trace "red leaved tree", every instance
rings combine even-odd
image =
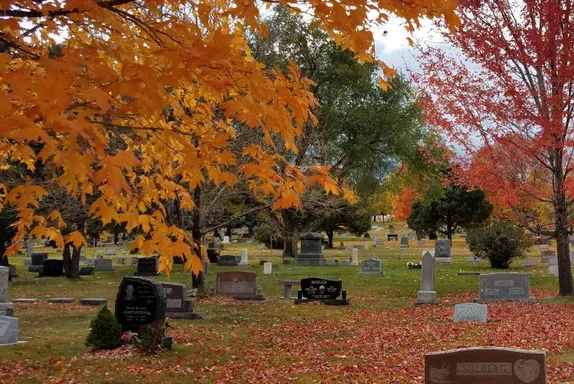
[[[456,56],[453,50],[423,49],[420,83],[429,93],[424,103],[430,122],[450,133],[452,138],[466,149],[469,182],[489,192],[489,198],[513,209],[521,224],[535,233],[556,238],[559,272],[559,295],[573,295],[573,289],[568,237],[572,223],[570,207],[574,202],[573,193],[572,165],[574,129],[572,124],[574,105],[574,1],[542,0],[511,1],[507,0],[463,0],[458,12],[462,22],[457,34],[445,38],[456,48]],[[541,205],[551,211],[551,220],[546,222],[540,212]]]

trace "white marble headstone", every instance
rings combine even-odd
[[[352,256],[351,265],[358,265],[358,249],[354,248],[350,251],[352,251]]]
[[[239,264],[241,265],[245,265],[249,264],[248,257],[248,250],[246,249],[241,249],[241,260]]]
[[[264,268],[264,273],[265,275],[269,275],[272,274],[272,264],[271,262],[267,262],[263,264]]]

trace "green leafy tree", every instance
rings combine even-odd
[[[415,230],[430,233],[436,231],[445,235],[452,241],[452,237],[456,230],[460,228],[468,229],[482,224],[488,219],[493,209],[492,205],[486,200],[484,192],[478,189],[469,190],[466,186],[451,185],[445,188],[442,198],[437,199],[415,202],[411,214],[407,219],[409,226]]]
[[[360,236],[365,233],[370,229],[371,225],[370,215],[358,205],[343,204],[342,206],[334,210],[329,214],[321,218],[317,225],[317,229],[325,231],[328,237],[328,248],[333,248],[333,239],[335,230],[345,228],[355,235]]]
[[[352,52],[342,49],[321,30],[310,27],[305,20],[281,7],[276,7],[267,21],[268,38],[254,38],[251,44],[254,56],[269,68],[277,67],[286,71],[291,60],[297,64],[303,76],[312,80],[315,84],[311,89],[320,104],[313,111],[318,120],[318,126],[309,124],[304,127],[304,134],[296,139],[297,153],[282,151],[290,163],[301,165],[322,164],[330,167],[332,176],[342,184],[353,186],[365,200],[377,189],[379,184],[401,160],[418,153],[417,146],[424,136],[425,132],[421,123],[421,114],[409,83],[399,75],[391,80],[391,87],[387,92],[377,85],[378,67],[372,63],[360,64]],[[302,231],[310,229],[310,225],[339,207],[337,199],[318,193],[312,188],[301,197],[304,212],[288,209],[271,214],[285,240],[284,257],[296,257],[297,236]]]
[[[507,221],[495,220],[488,225],[481,227],[469,230],[466,240],[470,250],[475,256],[488,259],[492,268],[501,269],[507,269],[514,259],[525,257],[525,252],[531,243],[525,230]]]

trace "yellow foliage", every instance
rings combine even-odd
[[[308,184],[319,184],[329,193],[340,194],[340,188],[323,167],[309,168],[307,174],[274,152],[278,139],[287,150],[296,151],[295,141],[307,123],[317,121],[310,110],[318,104],[310,89],[312,82],[304,78],[294,63],[289,64],[289,74],[267,68],[251,56],[247,35],[258,31],[265,35],[259,5],[255,0],[229,1],[216,0],[114,1],[74,0],[70,1],[2,0],[0,4],[0,28],[11,52],[0,54],[0,147],[4,155],[0,163],[2,170],[19,165],[33,170],[39,160],[54,171],[52,181],[83,202],[87,202],[90,215],[106,224],[114,220],[127,223],[129,229],[141,228],[145,235],[136,239],[133,246],[148,255],[157,252],[161,255],[160,270],[170,271],[173,255],[186,255],[186,268],[196,272],[204,268],[198,256],[202,250],[190,247],[193,242],[185,232],[168,226],[161,200],[179,198],[187,209],[193,207],[192,199],[183,185],[193,188],[209,180],[232,187],[238,180],[237,174],[225,167],[237,165],[237,157],[228,149],[240,122],[260,133],[266,147],[250,146],[242,150],[246,161],[240,171],[252,192],[275,199],[275,209],[300,206],[299,196]],[[388,11],[404,19],[407,29],[415,29],[421,17],[442,18],[453,28],[458,22],[455,14],[456,0],[434,0],[419,2],[376,0],[343,0],[330,5],[322,0],[296,1],[280,1],[295,7],[304,5],[322,22],[321,27],[346,48],[352,49],[363,61],[374,61],[373,35],[367,29],[372,23],[385,24]],[[0,205],[12,204],[19,209],[16,242],[30,231],[63,244],[64,240],[58,229],[63,222],[56,212],[49,215],[55,226],[51,227],[34,212],[47,192],[39,185],[24,183],[2,192]],[[65,239],[79,245],[86,242],[79,232],[74,232]],[[382,66],[385,77],[394,75],[390,68]]]

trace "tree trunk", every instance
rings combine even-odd
[[[75,248],[71,243],[66,243],[64,247],[63,255],[64,265],[64,271],[67,278],[75,279],[79,278],[79,264],[81,252],[81,245],[79,248]]]
[[[574,294],[569,251],[568,226],[568,220],[566,198],[563,185],[562,171],[559,176],[555,175],[555,181],[557,177],[560,181],[555,184],[555,201],[555,217],[557,248],[559,287],[559,295],[564,296],[569,296]]]
[[[332,229],[328,230],[327,229],[326,233],[328,237],[328,243],[327,248],[331,249],[333,248],[333,244],[334,230]]]
[[[198,185],[194,190],[193,198],[194,202],[194,208],[192,212],[192,237],[194,246],[199,251],[202,243],[201,224],[200,210],[201,204],[201,189]],[[199,294],[205,292],[205,277],[204,272],[199,272],[197,276],[191,273],[192,281],[192,288],[197,289]],[[202,255],[199,252],[201,261],[204,262]]]
[[[297,256],[297,250],[298,236],[294,234],[290,234],[285,237],[284,241],[283,258],[296,258]]]

